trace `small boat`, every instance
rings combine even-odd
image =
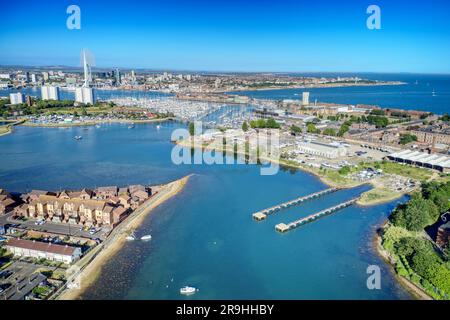
[[[145,235],[141,237],[141,240],[145,241],[148,240],[149,240],[153,237],[150,235]]]
[[[195,293],[200,290],[193,287],[187,286],[183,286],[185,287],[180,288],[180,294],[186,295],[190,295]]]
[[[97,128],[101,128],[101,126],[97,124],[95,127]]]
[[[127,129],[132,129],[136,126],[133,125],[131,125],[127,127],[129,128]]]
[[[81,140],[82,138],[82,136],[75,136],[74,139],[77,140]]]
[[[432,96],[436,96],[436,93],[434,89],[433,88],[432,95]]]
[[[158,130],[162,127],[159,125],[156,126],[157,130]]]
[[[130,235],[126,237],[126,240],[129,241],[134,241],[135,239],[136,238],[132,235]]]

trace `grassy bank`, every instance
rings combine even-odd
[[[424,184],[421,191],[414,194],[406,204],[399,205],[391,214],[381,233],[381,247],[378,251],[388,257],[390,262],[394,267],[397,274],[436,300],[450,300],[450,254],[448,246],[440,249],[425,230],[429,230],[440,225],[440,215],[450,209],[450,182],[441,183],[434,182]]]

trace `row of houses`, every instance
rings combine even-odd
[[[50,261],[63,262],[61,263],[71,264],[79,259],[82,254],[81,248],[67,245],[62,245],[31,240],[27,240],[15,238],[10,238],[6,245],[6,249],[10,251],[15,257],[30,257],[36,259],[45,259]]]
[[[64,190],[58,193],[41,190],[34,190],[21,196],[24,203],[16,207],[14,210],[16,217],[23,217],[61,223],[75,224],[85,226],[109,226],[113,227],[120,223],[128,214],[130,211],[135,209],[148,199],[152,194],[150,188],[142,185],[134,185],[129,187],[121,188],[114,186],[106,187],[102,187],[92,190],[88,189],[84,189],[80,191],[74,191]]]
[[[5,191],[7,190],[1,189],[0,190],[0,215],[3,214],[7,213],[13,210],[16,205],[16,201],[12,198],[10,194]]]

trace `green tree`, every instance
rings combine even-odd
[[[408,134],[401,134],[400,139],[400,144],[404,145],[409,143],[417,141],[417,137],[416,135]]]
[[[337,135],[336,131],[332,128],[326,128],[322,133],[322,134],[330,136],[335,136]]]
[[[320,133],[320,130],[316,128],[316,126],[312,123],[308,123],[307,126],[307,132],[310,133]]]
[[[276,119],[271,118],[267,120],[266,125],[267,128],[272,128],[276,129],[280,128],[280,124],[279,124],[274,120]]]
[[[411,231],[421,231],[427,226],[435,222],[435,218],[440,215],[437,207],[432,201],[425,199],[419,194],[415,194],[410,201],[408,201],[406,205],[398,207],[393,213],[392,218],[394,225],[400,226],[405,228]]]
[[[195,124],[192,122],[190,122],[189,125],[189,134],[192,136],[196,135],[195,134]]]
[[[244,123],[242,125],[242,130],[245,132],[247,132],[249,129],[248,125],[246,121],[244,121]]]
[[[291,133],[294,134],[298,134],[302,132],[302,130],[299,126],[293,125],[291,125],[290,130]]]
[[[344,123],[345,124],[342,124],[338,133],[336,134],[341,137],[344,136],[345,133],[349,131],[350,128],[348,124]]]
[[[348,175],[351,171],[350,167],[349,166],[345,166],[341,168],[340,168],[338,172],[340,173],[338,174],[344,175]]]

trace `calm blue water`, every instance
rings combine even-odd
[[[94,92],[96,98],[103,100],[115,98],[121,98],[130,97],[142,99],[147,98],[158,98],[170,96],[173,96],[173,94],[168,94],[159,92],[149,91],[127,90],[99,90],[95,89]],[[29,87],[31,88],[15,89],[0,89],[0,97],[9,96],[10,93],[20,92],[25,95],[28,95],[40,98],[41,96],[41,91],[40,87]],[[60,96],[61,100],[75,100],[75,95],[74,91],[60,90]]]
[[[257,91],[235,92],[255,98],[280,100],[285,99],[297,99],[301,100],[301,93],[304,91],[310,91],[310,102],[316,101],[320,102],[350,104],[361,104],[376,105],[387,108],[398,108],[428,111],[438,114],[442,114],[450,111],[450,75],[395,74],[339,74],[341,76],[358,76],[362,78],[390,81],[401,81],[408,84],[396,86],[375,86],[331,88],[268,90]],[[337,74],[301,74],[308,76],[313,76],[336,77]],[[431,95],[435,89],[435,96]]]
[[[152,234],[153,238],[150,242],[130,242],[105,266],[99,279],[84,295],[84,299],[251,299],[405,299],[410,297],[397,284],[385,265],[376,255],[371,244],[376,227],[386,218],[395,203],[368,208],[352,207],[284,235],[279,234],[273,229],[276,223],[290,221],[346,200],[366,190],[366,186],[355,189],[342,191],[279,213],[260,223],[252,221],[251,213],[271,205],[326,188],[319,180],[307,173],[293,170],[281,171],[276,176],[261,176],[257,165],[221,166],[185,165],[178,166],[171,164],[170,153],[173,146],[169,141],[170,132],[180,125],[174,123],[164,123],[159,131],[154,124],[137,125],[131,131],[126,125],[114,124],[86,130],[79,128],[60,129],[18,127],[13,134],[0,137],[0,176],[1,186],[11,191],[25,191],[33,188],[50,189],[92,187],[103,185],[122,185],[138,183],[162,183],[181,177],[189,173],[195,173],[184,191],[155,210],[137,231],[137,235]],[[366,267],[372,264],[380,265],[382,272],[382,289],[371,291],[366,288]],[[179,287],[189,285],[200,288],[198,294],[188,298],[178,295]],[[74,141],[74,135],[82,135],[84,140]]]

